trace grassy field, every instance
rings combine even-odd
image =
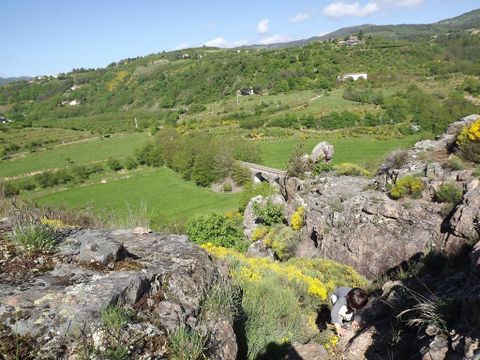
[[[217,193],[205,188],[198,187],[194,183],[182,180],[179,175],[167,168],[160,168],[147,173],[103,184],[90,185],[58,192],[34,199],[40,203],[65,206],[72,208],[76,208],[90,205],[98,211],[112,212],[121,217],[127,217],[130,211],[137,214],[144,205],[154,228],[160,228],[165,225],[181,223],[200,215],[209,213],[210,211],[221,212],[238,209],[240,194],[231,194]]]
[[[130,133],[132,134],[118,135],[108,138],[100,138],[86,142],[54,147],[50,149],[27,154],[23,157],[0,161],[0,177],[11,177],[47,169],[53,169],[67,166],[69,163],[68,159],[75,165],[105,160],[110,157],[123,158],[133,155],[135,150],[143,145],[147,140],[149,136],[147,133]]]
[[[93,137],[91,133],[83,131],[78,131],[66,129],[40,128],[24,128],[22,129],[8,129],[8,131],[0,132],[0,147],[9,145],[10,144],[15,144],[22,148],[29,146],[52,145],[81,140],[86,138]]]
[[[400,139],[378,140],[370,136],[366,136],[355,138],[328,138],[328,137],[303,140],[299,138],[291,138],[274,141],[266,141],[261,143],[261,147],[263,156],[263,165],[281,169],[285,169],[289,158],[296,146],[302,144],[305,152],[310,153],[314,146],[321,141],[326,141],[332,144],[335,148],[334,163],[351,162],[363,165],[379,163],[386,154],[392,150],[399,148],[405,148],[410,146],[420,139],[420,135],[412,135]]]

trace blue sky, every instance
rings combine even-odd
[[[183,1],[145,0],[128,1],[124,0],[0,0],[1,31],[0,36],[0,76],[43,75],[69,71],[76,67],[103,67],[111,62],[126,58],[185,47],[208,45],[228,47],[246,44],[279,42],[310,37],[336,30],[341,27],[367,23],[377,24],[428,23],[455,16],[480,7],[479,0],[263,0],[211,1],[187,0]]]

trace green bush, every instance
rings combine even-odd
[[[163,165],[164,161],[162,152],[159,146],[156,146],[153,142],[149,142],[142,148],[136,151],[136,157],[139,164],[144,165],[155,167],[159,167]]]
[[[250,182],[245,185],[242,193],[239,206],[239,212],[243,213],[249,202],[251,198],[260,195],[266,197],[274,194],[276,191],[268,182],[256,183]]]
[[[390,189],[390,196],[394,199],[398,199],[402,198],[406,196],[416,197],[420,196],[421,193],[424,188],[424,184],[420,178],[409,175],[396,181],[395,185]]]
[[[28,224],[18,225],[14,227],[8,237],[10,241],[23,251],[28,252],[43,252],[47,253],[53,251],[58,241],[59,235],[55,229],[47,225],[34,223]]]
[[[274,204],[269,199],[265,205],[262,205],[256,202],[253,206],[253,210],[255,214],[258,218],[259,222],[267,226],[270,226],[274,224],[281,223],[284,221],[283,206],[279,204]]]
[[[454,171],[464,170],[465,169],[465,165],[462,160],[458,157],[454,155],[451,155],[442,165],[443,168],[446,169]]]
[[[109,158],[107,161],[107,165],[111,170],[115,171],[119,171],[123,169],[123,166],[119,160],[115,158]]]
[[[225,183],[222,188],[222,191],[225,192],[231,192],[233,189],[231,184],[229,183]]]
[[[313,171],[314,176],[316,176],[323,173],[332,171],[334,169],[334,165],[331,163],[319,162],[315,167]]]
[[[294,150],[291,155],[287,165],[286,174],[287,172],[287,177],[295,177],[303,179],[305,172],[311,171],[311,163],[307,160],[304,159],[304,153],[303,146],[299,145]]]
[[[137,168],[138,167],[138,163],[137,162],[134,158],[130,157],[129,157],[125,159],[125,168],[129,170],[133,170]]]
[[[186,231],[192,241],[198,244],[211,243],[215,245],[230,248],[234,248],[240,251],[244,251],[249,247],[241,228],[232,220],[223,215],[212,213],[206,216],[200,217],[191,221],[187,224]]]
[[[479,178],[480,178],[480,166],[477,166],[473,171],[473,175]]]
[[[0,182],[0,195],[2,195],[5,197],[12,197],[18,195],[19,195],[20,191],[18,187],[16,186],[11,182]]]
[[[476,163],[480,163],[480,141],[474,141],[463,144],[460,145],[460,153],[462,157],[463,158],[468,161],[470,161]]]
[[[449,203],[455,205],[459,204],[462,200],[463,196],[463,189],[455,183],[451,182],[441,184],[435,193],[435,201],[445,203]]]
[[[111,305],[101,311],[101,317],[103,325],[107,328],[117,331],[125,327],[130,320],[131,320],[132,316],[131,312],[122,307],[118,306]]]
[[[207,340],[207,337],[202,335],[201,333],[195,330],[188,329],[182,326],[169,334],[168,339],[169,359],[176,360],[196,360],[205,359],[204,351]]]
[[[265,245],[273,249],[276,255],[280,260],[284,261],[292,258],[295,254],[299,241],[299,234],[291,228],[279,224],[272,228],[272,229],[268,234],[263,241],[264,241]]]
[[[369,176],[370,172],[366,169],[356,164],[350,163],[342,163],[334,167],[335,171],[337,175],[356,176]]]
[[[245,167],[237,163],[234,163],[230,169],[230,177],[234,180],[237,185],[242,186],[248,183],[251,179],[251,172]]]

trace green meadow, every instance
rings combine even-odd
[[[41,170],[61,168],[66,166],[83,164],[98,161],[103,161],[111,157],[115,157],[121,159],[129,156],[133,156],[135,149],[139,148],[144,145],[149,136],[146,132],[141,133],[136,133],[116,135],[109,138],[100,138],[89,141],[67,145],[61,145],[44,150],[25,154],[25,156],[17,157],[10,160],[5,160],[0,162],[0,177],[10,177],[22,175]]]
[[[76,208],[90,206],[98,212],[111,213],[117,216],[126,218],[130,212],[137,213],[146,210],[154,228],[159,228],[164,225],[175,224],[182,224],[193,218],[213,211],[222,213],[230,210],[234,211],[238,209],[240,194],[234,194],[216,193],[209,189],[196,186],[193,182],[184,181],[178,174],[167,168],[160,168],[149,172],[103,184],[95,184],[61,191],[34,199],[40,203]]]
[[[332,138],[328,137],[307,139],[293,138],[283,139],[275,141],[266,141],[261,143],[262,156],[263,160],[262,165],[281,169],[285,169],[289,158],[296,146],[303,145],[303,150],[309,154],[316,144],[322,141],[326,141],[335,146],[334,163],[352,162],[360,165],[377,164],[384,158],[387,153],[395,149],[408,147],[420,140],[422,135],[417,134],[397,139],[380,140],[376,139],[372,136],[364,136],[353,138]]]

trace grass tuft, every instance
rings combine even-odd
[[[31,224],[20,225],[16,225],[9,236],[10,241],[23,251],[28,252],[53,252],[59,238],[59,234],[53,227],[44,224],[30,223]]]

